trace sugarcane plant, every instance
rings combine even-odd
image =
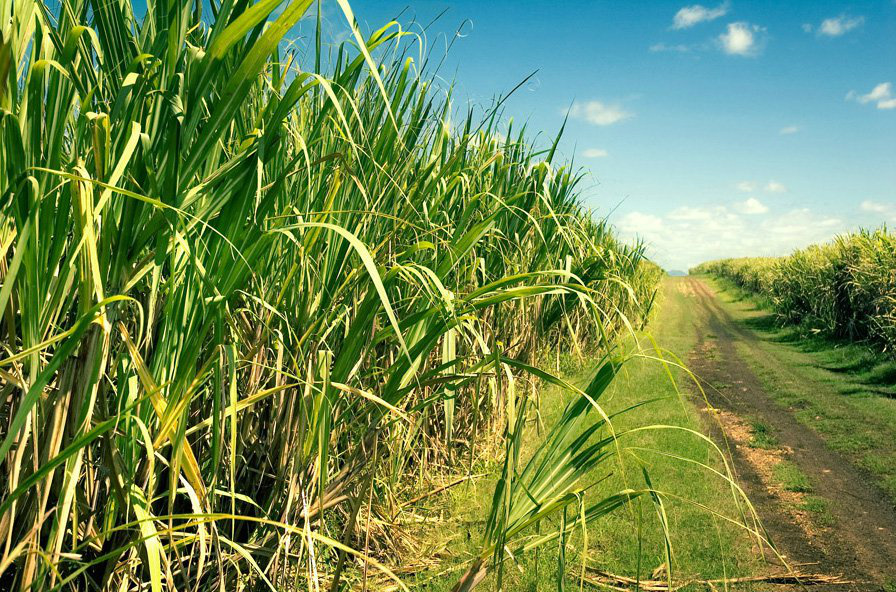
[[[860,342],[868,342],[876,349],[891,353],[896,351],[896,236],[884,226],[876,230],[863,230],[838,236],[828,243],[808,246],[783,257],[747,258],[728,259],[708,262],[695,268],[693,272],[716,275],[731,281],[750,292],[766,298],[782,324],[799,324],[810,330],[837,338]]]
[[[387,532],[373,537],[358,518],[362,505],[376,512],[434,464],[465,458],[480,437],[505,436],[513,464],[522,411],[514,386],[520,375],[557,382],[534,365],[544,349],[604,346],[645,317],[659,274],[640,245],[626,246],[579,201],[580,173],[558,162],[557,141],[538,149],[495,108],[478,115],[455,110],[415,38],[394,21],[364,37],[347,2],[337,1],[352,37],[332,48],[321,39],[321,8],[310,1],[148,0],[144,10],[129,2],[0,0],[0,550],[0,588],[12,590],[150,589],[230,590],[248,586],[277,589],[339,583],[356,564],[394,578]],[[540,516],[519,488],[537,486],[562,445],[559,441],[518,477],[508,465],[486,547],[490,554]],[[595,416],[594,393],[585,389],[566,422]],[[568,474],[560,488],[566,501],[577,474]]]

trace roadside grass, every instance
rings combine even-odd
[[[622,469],[609,476],[594,473],[592,481],[606,479],[595,487],[611,492],[625,485],[636,487],[645,485],[640,468],[647,467],[653,487],[669,494],[664,499],[672,544],[674,577],[728,577],[757,573],[759,564],[751,552],[755,541],[748,532],[688,502],[697,502],[731,518],[744,520],[732,497],[731,486],[719,477],[693,465],[648,450],[662,450],[665,454],[691,458],[723,471],[717,455],[704,441],[682,430],[658,430],[639,434],[620,443],[629,450],[623,454]],[[671,368],[674,384],[662,364],[650,359],[634,359],[628,362],[600,402],[609,414],[648,400],[653,401],[613,420],[616,432],[641,425],[660,424],[679,426],[706,432],[705,420],[684,394],[689,380],[683,371]],[[471,558],[483,531],[480,519],[489,505],[495,476],[499,470],[496,461],[475,467],[490,476],[456,486],[430,508],[430,525],[425,527],[426,536],[438,538],[448,557],[440,567],[417,577],[417,590],[448,591],[465,566],[446,572],[450,565]],[[645,578],[666,562],[662,532],[655,507],[648,501],[635,503],[587,526],[588,564],[621,575]],[[685,359],[696,343],[697,336],[693,329],[695,309],[673,281],[665,280],[648,330],[661,347]],[[558,547],[554,544],[518,561],[519,569],[509,566],[505,571],[505,589],[535,591],[558,589]],[[524,456],[528,456],[539,441],[539,423],[550,425],[562,411],[569,397],[556,389],[546,388],[540,394],[540,419],[534,415],[529,421]],[[584,534],[580,530],[568,538],[565,556],[567,589],[578,588],[580,582],[574,574],[583,563]],[[585,384],[593,372],[580,362],[575,384]],[[561,356],[561,367],[574,367],[574,356]],[[637,335],[643,350],[652,348],[648,336]],[[545,524],[543,533],[556,525]],[[634,347],[633,338],[625,346]]]
[[[857,465],[868,471],[873,480],[896,502],[896,361],[884,354],[878,354],[861,344],[838,342],[813,333],[804,327],[780,327],[766,306],[729,282],[703,277],[705,281],[715,288],[723,305],[736,322],[754,332],[760,338],[753,344],[739,345],[738,351],[767,388],[767,392],[783,407],[792,410],[799,421],[817,431],[831,448],[843,454]]]
[[[835,521],[830,509],[828,500],[822,497],[815,495],[806,495],[799,506],[799,508],[810,513],[813,521],[818,525],[824,527],[830,527],[834,525]]]
[[[767,450],[777,448],[779,442],[769,426],[759,421],[755,421],[751,423],[751,430],[752,434],[749,446],[753,448],[765,449]]]
[[[794,463],[787,461],[782,461],[773,467],[772,474],[774,480],[788,491],[800,493],[808,493],[812,491],[811,483],[807,475]]]

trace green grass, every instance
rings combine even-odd
[[[799,327],[779,327],[769,312],[742,290],[725,281],[706,279],[716,290],[725,309],[737,322],[756,333],[758,339],[755,343],[739,344],[738,352],[760,379],[768,392],[782,408],[792,411],[799,421],[817,431],[831,448],[841,453],[868,472],[877,484],[896,502],[896,383],[893,376],[894,361],[860,344],[850,344],[807,333]]]
[[[750,423],[751,431],[751,438],[749,444],[750,447],[762,449],[775,449],[778,445],[778,440],[773,433],[771,427],[761,422],[755,421]]]
[[[830,527],[834,525],[835,520],[830,510],[830,504],[825,498],[815,495],[806,495],[801,503],[799,504],[799,508],[810,513],[814,523],[823,527]]]
[[[807,475],[804,474],[796,464],[788,461],[781,461],[773,467],[772,476],[775,482],[782,486],[785,490],[800,493],[807,493],[812,491],[811,483]]]
[[[625,482],[632,486],[643,482],[639,466],[648,466],[654,488],[671,494],[666,500],[677,577],[700,575],[706,577],[752,573],[757,564],[750,558],[751,540],[748,534],[681,500],[697,501],[726,515],[739,518],[729,486],[722,480],[683,462],[642,450],[651,449],[699,460],[719,469],[717,458],[700,439],[681,431],[654,431],[623,442],[632,450],[624,455],[624,471],[615,468],[609,479],[603,467],[590,476],[592,481],[602,479],[597,491],[613,491]],[[645,577],[665,561],[662,536],[654,507],[645,500],[587,526],[590,563],[618,574]],[[660,363],[650,360],[629,361],[601,401],[609,413],[654,398],[660,399],[619,418],[613,425],[618,430],[649,424],[671,424],[705,431],[703,420],[686,396],[681,397]],[[448,499],[430,509],[434,514],[445,512],[447,529],[436,527],[426,531],[432,536],[450,538],[449,550],[458,560],[474,552],[481,529],[476,523],[471,530],[449,526],[456,521],[469,525],[490,503],[492,476],[475,485],[465,485],[452,490]],[[661,346],[682,355],[695,347],[694,309],[673,282],[665,282],[650,331]],[[515,568],[507,571],[510,589],[539,591],[557,589],[557,547],[541,548],[536,562],[534,556],[521,561],[522,575]],[[541,392],[541,420],[550,425],[560,413],[568,396],[555,388]],[[576,531],[570,538],[566,558],[567,566],[580,565],[582,558],[578,551],[584,538]],[[525,453],[531,453],[538,441],[537,423],[533,420],[529,428]],[[448,582],[428,582],[429,574],[418,581],[427,590],[440,591],[450,589]],[[672,371],[681,386],[687,382],[682,372]],[[577,382],[584,383],[588,377],[587,371]],[[570,587],[577,583],[571,576],[567,582]],[[650,343],[641,335],[642,345]]]

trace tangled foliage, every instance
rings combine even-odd
[[[839,237],[827,244],[811,246],[781,258],[750,258],[728,259],[704,263],[691,271],[695,273],[707,273],[726,278],[749,291],[768,297],[782,322],[803,324],[832,336],[854,340],[871,340],[887,351],[896,351],[896,235],[883,228],[875,231],[864,231]]]

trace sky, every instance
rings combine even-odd
[[[437,54],[454,40],[440,73],[453,88],[454,103],[488,106],[495,96],[507,93],[535,71],[535,76],[507,100],[504,115],[526,123],[535,140],[548,141],[570,115],[561,146],[564,157],[587,172],[582,186],[584,203],[600,217],[607,217],[627,240],[645,240],[651,257],[666,269],[685,269],[702,261],[727,256],[779,255],[860,227],[896,226],[896,0],[771,2],[735,0],[719,3],[591,1],[583,2],[388,0],[361,2],[350,2],[363,29],[377,28],[395,17],[409,30],[418,32],[438,14],[440,19],[426,30],[425,41]],[[332,22],[342,18],[334,1],[324,11]]]

